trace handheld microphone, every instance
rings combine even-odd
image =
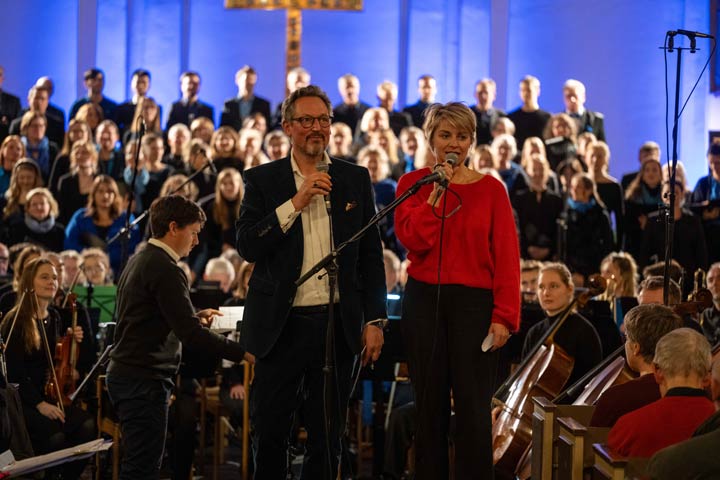
[[[441,184],[443,186],[442,184],[447,182],[445,171],[441,168],[443,164],[436,164],[434,173],[427,175],[419,180],[417,183],[420,185],[423,185],[436,182]],[[458,158],[457,154],[453,153],[449,153],[446,157],[446,163],[454,167],[458,163]]]
[[[319,172],[328,173],[329,171],[329,164],[324,161],[323,161],[319,163],[318,163],[316,167],[317,171]],[[329,194],[325,194],[324,197],[325,206],[328,213],[328,216],[331,212],[331,207],[330,198]]]

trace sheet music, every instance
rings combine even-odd
[[[219,309],[223,314],[223,316],[215,316],[211,328],[214,330],[236,330],[238,322],[242,321],[243,314],[244,310],[244,306],[220,306]]]
[[[43,469],[66,462],[88,457],[97,452],[109,449],[112,444],[112,440],[97,439],[89,442],[53,452],[47,454],[29,458],[15,462],[0,468],[0,472],[8,473],[12,476],[15,476]]]

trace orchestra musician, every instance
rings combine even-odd
[[[655,304],[638,305],[630,310],[625,317],[625,330],[626,334],[625,349],[627,365],[641,376],[628,382],[610,387],[598,399],[591,421],[591,426],[604,427],[612,427],[622,415],[660,399],[660,391],[653,375],[653,360],[657,342],[666,334],[673,330],[682,327],[682,319],[666,306]]]
[[[96,438],[96,428],[94,418],[86,412],[75,406],[63,406],[62,400],[58,401],[58,387],[55,383],[53,356],[61,323],[59,312],[51,305],[59,286],[57,271],[49,259],[40,257],[27,264],[20,279],[17,300],[14,307],[4,316],[1,327],[3,336],[6,340],[6,357],[9,382],[18,383],[25,421],[35,454],[39,455],[81,444]],[[55,468],[48,472],[52,475],[61,475],[61,479],[70,480],[79,478],[86,465],[87,460],[78,460]],[[71,334],[76,342],[83,342],[83,332],[80,326],[68,330],[67,334]]]
[[[245,354],[240,345],[205,328],[219,311],[210,308],[196,313],[190,300],[187,276],[176,263],[198,244],[198,235],[205,221],[205,214],[197,204],[179,195],[156,198],[150,209],[150,221],[152,236],[146,248],[132,257],[120,277],[116,304],[118,321],[115,336],[115,346],[111,353],[106,380],[111,401],[120,421],[124,451],[120,475],[121,480],[157,479],[164,448],[170,395],[180,362],[181,343],[194,350],[236,361],[242,360]]]
[[[508,341],[509,331],[518,331],[520,299],[519,245],[510,202],[503,183],[492,176],[470,170],[464,164],[475,144],[476,115],[463,103],[454,102],[443,105],[434,103],[426,112],[424,130],[428,143],[449,183],[446,190],[437,183],[424,186],[397,209],[395,220],[397,238],[407,248],[410,261],[401,324],[418,411],[418,425],[415,438],[416,452],[416,479],[449,478],[448,435],[450,420],[450,389],[453,393],[457,428],[455,439],[455,474],[457,478],[493,478],[490,406],[493,394],[499,349]],[[397,191],[399,196],[432,170],[425,168],[401,176]],[[494,335],[488,352],[480,348],[488,334]],[[450,153],[456,156],[456,164],[445,162]],[[441,251],[443,264],[438,272]]]

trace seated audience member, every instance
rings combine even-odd
[[[100,175],[93,182],[88,198],[86,207],[79,209],[72,217],[66,229],[65,249],[72,249],[79,251],[89,247],[100,247],[108,253],[112,269],[118,276],[121,272],[122,252],[122,239],[117,240],[111,246],[106,243],[125,226],[127,213],[123,208],[122,199],[118,190],[117,184],[110,176]],[[131,255],[140,240],[140,231],[137,226],[131,230],[129,242],[127,246],[127,255]],[[130,214],[130,222],[134,221],[134,216]]]
[[[418,91],[419,97],[418,101],[414,104],[406,106],[403,110],[403,112],[409,114],[415,127],[422,128],[424,120],[424,114],[425,110],[430,104],[434,103],[437,92],[437,85],[436,80],[432,75],[424,74],[418,78]]]
[[[56,196],[60,199],[60,212],[59,219],[62,224],[67,224],[78,209],[82,208],[86,203],[95,178],[97,174],[98,152],[91,143],[75,143],[70,156],[70,172],[59,178],[58,183],[58,192]]]
[[[91,130],[93,138],[95,137],[96,130],[99,125],[105,118],[102,109],[96,104],[89,103],[81,106],[75,117],[77,120],[86,122]]]
[[[709,169],[709,174],[700,178],[697,183],[693,191],[692,198],[692,203],[711,202],[713,203],[702,212],[702,219],[705,230],[707,246],[710,253],[710,261],[713,262],[720,260],[720,150],[720,143],[714,143],[710,145],[707,156]]]
[[[228,168],[234,168],[241,172],[244,167],[240,152],[240,137],[238,132],[229,126],[220,126],[213,134],[210,146],[212,150],[211,156],[213,164],[218,171]]]
[[[369,141],[368,145],[381,147],[387,154],[389,161],[391,167],[399,163],[399,158],[402,154],[402,151],[399,147],[399,142],[397,138],[390,129],[384,129],[386,130],[371,132],[369,136]]]
[[[160,108],[153,98],[149,97],[140,97],[133,109],[133,113],[130,119],[130,123],[127,125],[122,137],[123,145],[127,145],[130,142],[137,140],[141,126],[141,117],[145,123],[145,134],[152,133],[162,135],[161,120],[161,113]]]
[[[419,169],[424,168],[428,163],[428,155],[432,156],[431,150],[427,148],[424,133],[419,127],[411,126],[403,129],[400,134],[399,140],[402,154],[397,164],[392,166],[392,178],[397,181],[404,174]],[[432,164],[436,163],[433,158]]]
[[[262,115],[266,119],[266,124],[270,122],[271,110],[269,101],[261,97],[255,95],[255,87],[257,83],[257,71],[251,66],[245,65],[235,73],[235,83],[238,88],[238,92],[236,97],[225,101],[220,119],[220,126],[229,126],[237,131],[243,128],[243,122],[253,114],[257,113]]]
[[[251,115],[243,121],[243,127],[239,130],[246,129],[250,129],[258,131],[263,138],[268,130],[265,116],[257,111]]]
[[[660,389],[661,399],[629,413],[619,418],[609,433],[608,444],[612,450],[621,455],[636,457],[649,457],[661,449],[689,438],[698,426],[715,412],[713,402],[708,399],[704,390],[710,372],[711,360],[711,349],[706,339],[698,332],[685,328],[680,328],[669,332],[657,342],[653,363],[655,379]]]
[[[375,132],[381,132],[390,128],[389,116],[386,110],[380,107],[372,107],[367,109],[360,120],[358,129],[355,132],[355,144],[354,149],[357,150],[368,144],[369,142],[370,135]]]
[[[478,81],[475,86],[475,98],[477,103],[471,107],[476,116],[477,123],[476,132],[476,145],[489,145],[492,141],[493,137],[491,133],[493,124],[500,118],[506,116],[505,112],[494,107],[493,104],[496,98],[496,85],[495,81],[489,78],[485,78]]]
[[[352,150],[353,135],[349,126],[341,122],[336,122],[331,125],[331,140],[328,146],[328,153],[331,157],[341,159],[352,163],[356,163],[356,159],[353,155]]]
[[[4,311],[6,312],[10,310],[16,302],[21,282],[22,273],[27,265],[32,261],[42,256],[43,250],[38,246],[26,243],[17,245],[23,246],[11,263],[13,268],[12,277],[12,281],[10,285],[3,288],[0,294],[0,312]]]
[[[390,81],[386,80],[377,86],[376,92],[379,103],[379,107],[383,108],[388,114],[390,127],[396,136],[400,136],[401,132],[404,128],[412,126],[412,118],[408,113],[395,110],[395,106],[398,96],[398,88],[396,84]]]
[[[147,208],[159,196],[160,190],[166,179],[175,173],[175,169],[169,165],[163,162],[163,151],[164,147],[162,137],[154,134],[148,134],[143,138],[142,145],[142,157],[144,161],[141,168],[147,171],[147,176],[142,176],[144,187],[144,191],[141,195],[142,205]],[[124,181],[129,182],[126,176]]]
[[[661,398],[659,387],[654,377],[653,362],[657,342],[669,332],[682,327],[682,320],[666,306],[655,304],[637,306],[629,311],[625,319],[625,328],[626,336],[625,345],[626,361],[631,370],[639,374],[639,377],[626,383],[610,387],[602,394],[596,403],[590,425],[598,427],[612,427],[621,416],[651,403]]]
[[[235,271],[231,262],[224,258],[220,257],[215,257],[207,261],[203,276],[203,280],[207,282],[217,282],[221,291],[224,293],[230,293],[230,289],[235,277]]]
[[[47,250],[57,252],[62,251],[65,237],[65,226],[56,221],[59,213],[59,207],[51,192],[45,188],[36,188],[29,191],[26,198],[25,216],[21,219],[17,218],[9,224],[8,234],[8,243],[12,245],[22,242],[28,242],[36,244]]]
[[[290,145],[290,139],[281,131],[274,130],[268,133],[265,137],[263,145],[265,153],[266,153],[270,161],[272,161],[284,158],[289,155]]]
[[[496,163],[495,168],[506,186],[511,199],[515,196],[516,192],[523,188],[530,183],[525,173],[520,165],[513,160],[517,155],[517,146],[514,137],[508,134],[503,134],[494,138],[491,145]]]
[[[168,138],[169,152],[162,157],[162,162],[168,165],[174,169],[182,172],[186,170],[188,159],[188,151],[191,139],[191,133],[187,126],[179,122],[169,129],[168,134]]]
[[[558,263],[547,263],[540,270],[538,282],[538,296],[539,302],[546,316],[543,320],[533,326],[528,332],[523,346],[522,357],[526,359],[544,335],[570,304],[574,295],[574,286],[570,272],[564,264]],[[602,360],[603,356],[601,342],[595,327],[584,317],[578,313],[572,312],[555,334],[555,341],[574,361],[573,368],[566,385],[572,385]]]
[[[87,104],[92,104],[98,106],[104,118],[112,119],[115,111],[117,107],[117,103],[103,95],[104,83],[104,72],[97,68],[92,68],[84,71],[84,85],[87,92],[86,96],[75,101],[70,109],[69,116],[70,119],[76,118],[81,108]]]
[[[546,126],[543,133],[543,137],[546,147],[548,160],[555,171],[559,164],[570,159],[577,158],[577,132],[575,122],[566,114],[560,113],[552,116]]]
[[[604,115],[599,112],[590,111],[585,108],[586,96],[586,92],[585,85],[580,81],[573,79],[568,79],[563,86],[563,97],[566,109],[565,113],[569,115],[575,122],[578,133],[593,133],[599,141],[605,141],[604,120]]]
[[[0,243],[0,277],[4,277],[0,280],[0,284],[3,283],[8,274],[9,262],[9,251],[8,246],[3,243]]]
[[[560,182],[557,175],[553,170],[547,160],[545,144],[539,137],[530,137],[525,141],[520,154],[520,165],[527,174],[531,167],[531,159],[537,160],[539,158],[547,164],[547,186],[548,190],[559,194],[561,190]],[[522,181],[519,177],[517,181]],[[519,184],[518,189],[520,188],[521,184]]]
[[[638,161],[641,167],[647,159],[653,159],[659,162],[661,154],[660,146],[655,141],[647,141],[640,147],[638,155]],[[640,172],[639,171],[635,171],[622,176],[621,185],[626,192],[630,185]]]
[[[526,139],[533,136],[542,137],[546,125],[550,119],[550,113],[541,109],[538,102],[540,94],[540,82],[535,76],[527,75],[520,81],[519,88],[519,95],[522,102],[521,106],[508,114],[508,118],[512,121],[516,129],[514,135],[516,140],[516,144],[523,145]]]
[[[70,168],[70,154],[75,143],[93,143],[93,137],[89,126],[85,122],[75,119],[71,120],[67,131],[65,134],[63,146],[53,164],[49,180],[47,186],[55,195],[57,192],[57,186],[59,178],[69,172]]]
[[[124,155],[118,146],[119,136],[119,131],[117,126],[112,120],[104,120],[98,127],[96,131],[96,143],[98,147],[98,172],[110,176],[117,180],[121,180],[124,167]]]
[[[65,274],[62,278],[62,282],[59,287],[66,291],[71,291],[75,284],[85,284],[85,279],[81,267],[81,260],[79,252],[75,250],[65,250],[59,253],[65,272]]]
[[[166,128],[167,131],[174,125],[180,123],[189,126],[194,119],[200,117],[205,117],[214,122],[214,111],[213,107],[199,100],[198,95],[200,90],[201,80],[200,76],[197,72],[191,71],[184,71],[180,77],[180,87],[182,94],[181,99],[173,103],[170,110]]]
[[[479,145],[474,150],[471,157],[469,167],[472,170],[479,172],[485,169],[493,169],[494,171],[495,161],[493,151],[489,145]]]
[[[685,191],[681,183],[676,183],[675,188],[676,199],[673,210],[674,222],[673,258],[684,268],[683,280],[684,294],[688,294],[692,289],[694,272],[698,269],[706,270],[708,265],[708,252],[701,220],[689,210],[684,208],[684,195]],[[663,260],[665,256],[665,231],[666,223],[662,214],[656,215],[650,213],[643,234],[640,252],[639,263],[644,266],[650,263],[653,258]],[[669,202],[670,183],[664,183],[662,187],[662,198]]]
[[[708,269],[706,281],[708,290],[711,292],[713,300],[713,306],[706,309],[701,313],[700,323],[706,337],[713,347],[717,346],[720,342],[720,262],[716,262]]]
[[[28,111],[23,115],[20,130],[21,140],[25,146],[26,156],[36,162],[39,167],[42,174],[43,181],[48,181],[53,164],[58,152],[58,148],[56,144],[48,139],[46,135],[47,121],[44,115],[33,111]]]
[[[642,164],[640,172],[636,178],[629,186],[625,195],[625,250],[632,254],[635,258],[640,258],[643,236],[645,230],[647,226],[649,213],[658,211],[663,203],[662,194],[662,174],[660,161],[649,159]]]
[[[614,177],[610,176],[608,172],[610,156],[610,150],[605,142],[599,141],[589,146],[585,156],[588,169],[588,173],[595,182],[599,197],[605,204],[612,221],[615,227],[615,249],[620,250],[623,244],[625,207],[622,187]]]
[[[583,132],[578,135],[577,142],[577,159],[581,161],[584,165],[588,165],[589,150],[592,145],[598,141],[594,134],[587,132]]]
[[[57,273],[51,261],[43,257],[28,263],[19,282],[18,291],[33,291],[33,299],[20,295],[16,304],[4,317],[1,326],[3,337],[8,339],[11,328],[13,333],[8,342],[6,354],[8,381],[20,384],[19,391],[25,423],[35,454],[44,454],[90,441],[96,437],[96,426],[92,416],[77,406],[59,408],[44,389],[52,365],[47,354],[48,345],[54,346],[61,335],[69,332],[77,342],[82,343],[84,336],[81,326],[67,332],[63,331],[60,316],[52,303],[58,288]],[[79,479],[87,464],[87,460],[79,460],[56,467],[48,472],[51,478]]]
[[[600,273],[607,281],[607,290],[604,297],[611,305],[614,315],[616,324],[621,325],[625,315],[630,309],[638,304],[636,297],[638,286],[638,268],[636,263],[632,256],[625,252],[612,252],[603,259],[600,265]]]
[[[2,142],[0,146],[0,197],[4,195],[9,188],[12,171],[15,164],[20,160],[25,157],[25,148],[19,136],[15,135],[8,135]]]
[[[385,151],[378,147],[374,146],[366,146],[359,151],[358,156],[358,165],[366,167],[369,171],[375,195],[374,194],[376,208],[378,212],[394,201],[397,183],[389,177],[390,169],[389,160]],[[394,218],[393,211],[389,215],[382,219],[378,225],[380,232],[381,239],[386,248],[391,250],[401,257],[405,257],[405,250],[399,243],[395,235]]]
[[[28,93],[27,99],[29,108],[22,111],[19,116],[10,122],[9,134],[19,135],[22,117],[26,112],[31,111],[37,112],[45,116],[47,123],[47,136],[49,140],[57,145],[62,143],[64,135],[64,118],[52,114],[49,110],[49,102],[50,90],[45,86],[36,84],[31,87]]]
[[[491,135],[493,139],[500,135],[504,134],[515,135],[515,126],[513,122],[507,117],[499,117],[496,121],[491,127]]]
[[[261,164],[268,163],[269,159],[262,150],[262,142],[263,138],[261,133],[254,129],[246,128],[240,131],[240,134],[238,146],[238,152],[242,165],[242,171],[246,170]]]
[[[566,255],[566,262],[572,271],[586,277],[598,271],[602,259],[612,251],[614,243],[608,215],[604,205],[598,196],[594,182],[587,174],[579,173],[572,178],[570,186],[570,194],[567,200],[566,225],[563,242],[565,247],[562,252]]]
[[[232,291],[232,298],[228,299],[224,304],[226,306],[243,306],[246,298],[249,285],[250,278],[254,269],[254,263],[250,263],[243,260],[236,269],[235,282],[234,280]]]
[[[215,130],[213,123],[211,120],[205,117],[196,118],[191,124],[190,129],[191,139],[200,139],[206,143],[206,144],[210,145],[212,140],[212,136]]]
[[[718,423],[720,415],[717,411],[695,431],[692,438],[661,450],[650,459],[646,471],[650,478],[654,480],[674,480],[679,479],[712,480],[720,477],[720,458],[717,454],[720,443],[720,429]],[[710,385],[711,397],[715,405],[716,410],[720,409],[720,361],[716,360],[713,363]]]
[[[364,113],[371,106],[366,103],[361,101],[359,97],[360,91],[360,83],[358,77],[352,74],[348,74],[341,76],[338,80],[338,89],[342,99],[342,103],[338,104],[333,107],[333,117],[335,121],[347,124],[354,133],[357,129],[357,126]]]
[[[86,285],[103,286],[112,285],[114,276],[113,271],[110,265],[110,261],[108,256],[102,249],[93,247],[84,249],[81,253],[81,263]]]
[[[32,189],[44,186],[39,167],[33,160],[27,159],[23,159],[15,163],[13,168],[8,189],[0,200],[0,208],[2,208],[2,221],[9,224],[14,219],[20,219],[24,218],[25,206],[27,199],[27,195]]]
[[[527,188],[516,193],[512,202],[517,215],[521,250],[521,257],[541,261],[552,259],[557,251],[557,221],[563,210],[563,201],[559,194],[548,189],[550,169],[549,165],[542,155],[538,153],[527,159],[529,182]],[[526,144],[532,139],[527,139]]]
[[[214,193],[217,176],[212,165],[208,165],[211,161],[211,148],[200,139],[193,139],[190,144],[189,159],[188,165],[190,175],[199,170],[203,172],[192,178],[192,182],[198,187],[198,198],[201,199]]]
[[[638,302],[640,305],[651,304],[664,304],[664,280],[662,276],[651,276],[645,278],[640,285],[638,293]],[[668,290],[668,305],[673,306],[682,302],[682,297],[681,288],[678,283],[670,278]],[[690,315],[682,315],[683,327],[690,328],[700,333],[704,333],[701,327]]]
[[[132,72],[130,86],[133,94],[131,99],[118,105],[114,113],[113,118],[119,129],[121,138],[125,138],[125,133],[131,129],[135,123],[138,104],[141,104],[144,99],[148,97],[151,81],[151,75],[149,71],[144,69],[137,69]],[[145,116],[146,124],[150,121]],[[160,117],[159,112],[156,116]],[[123,144],[127,143],[123,141]]]
[[[533,260],[521,260],[521,298],[523,303],[534,303],[538,302],[537,292],[538,286],[539,273],[543,263]]]
[[[183,174],[174,174],[167,179],[162,186],[159,195],[161,197],[176,194],[196,202],[198,199],[199,191],[196,185],[192,182],[187,182],[188,177]]]

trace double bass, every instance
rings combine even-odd
[[[554,323],[516,371],[495,393],[494,402],[499,408],[499,412],[493,424],[493,457],[497,478],[515,478],[521,460],[531,446],[532,438],[532,419],[533,407],[531,399],[535,396],[556,397],[564,387],[571,375],[574,365],[574,359],[558,345],[554,341],[554,337],[576,307],[582,307],[590,299],[605,291],[607,282],[599,275],[593,275],[589,281],[589,289],[577,296]]]

